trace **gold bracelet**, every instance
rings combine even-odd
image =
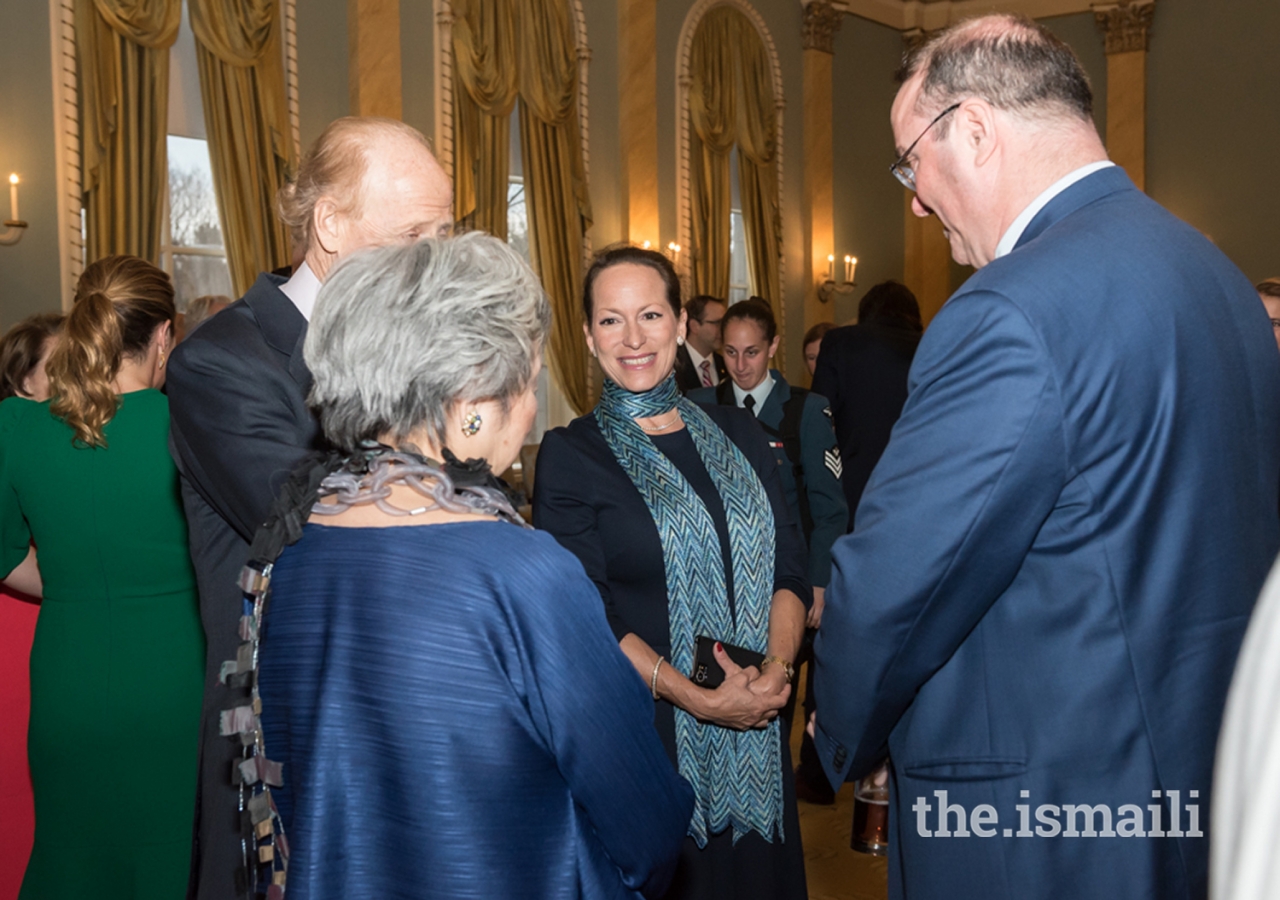
[[[655,701],[660,699],[657,688],[657,680],[660,666],[664,660],[663,656],[659,656],[657,661],[654,666],[651,678],[651,691],[653,698]]]
[[[771,662],[781,665],[784,669],[788,683],[792,682],[794,678],[794,669],[793,665],[782,658],[777,656],[767,656],[762,662],[761,667]]]

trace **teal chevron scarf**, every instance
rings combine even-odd
[[[594,414],[608,446],[643,498],[660,534],[666,574],[673,667],[686,675],[692,670],[695,636],[704,635],[766,654],[773,586],[776,536],[772,507],[761,482],[742,453],[698,406],[679,395],[673,375],[650,391],[635,395],[607,379]],[[688,833],[703,848],[709,836],[732,826],[735,841],[752,829],[772,842],[774,833],[783,840],[783,803],[779,719],[764,729],[743,732],[702,722],[677,707],[675,713],[678,771],[693,787],[697,802]],[[633,419],[660,415],[677,407],[724,505],[730,538],[736,617],[731,616],[720,544],[711,515],[696,492],[671,461],[658,449]]]

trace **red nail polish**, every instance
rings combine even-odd
[[[717,650],[723,652],[723,647],[721,642],[717,641],[715,646]]]

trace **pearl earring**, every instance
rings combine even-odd
[[[682,335],[677,335],[676,342],[678,346],[683,346],[685,340]]]
[[[480,431],[482,424],[482,418],[478,411],[473,409],[464,419],[461,429],[464,436],[469,438],[474,436]]]

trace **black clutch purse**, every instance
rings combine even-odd
[[[695,655],[691,679],[697,686],[713,689],[723,683],[725,676],[724,670],[716,660],[714,654],[715,639],[699,635],[695,640]],[[722,642],[723,649],[736,664],[744,668],[752,666],[760,668],[765,658],[764,654],[730,644]]]

